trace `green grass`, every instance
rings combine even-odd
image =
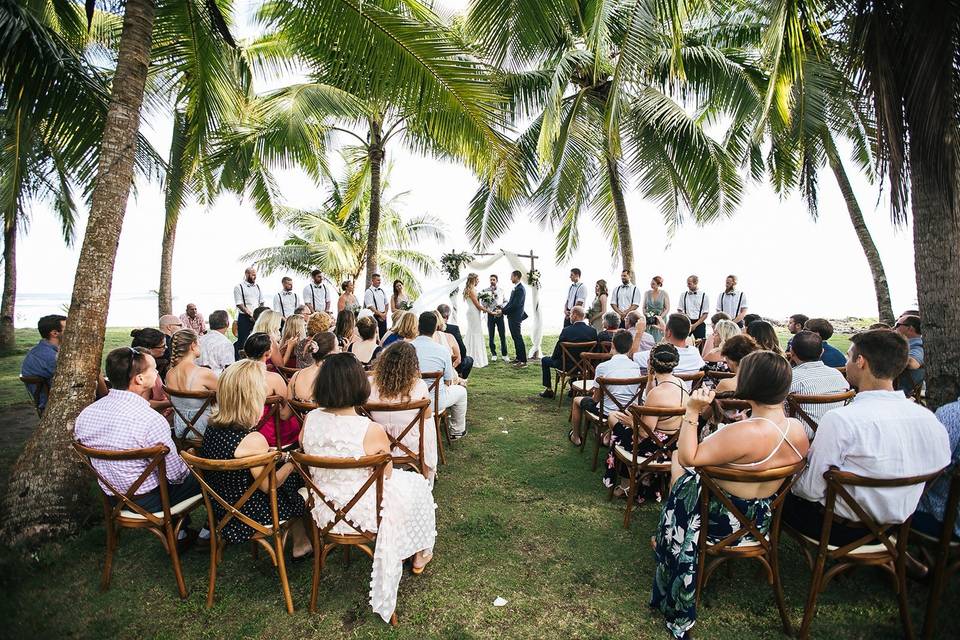
[[[275,572],[262,554],[254,561],[246,546],[228,549],[218,574],[217,601],[211,610],[204,609],[208,555],[194,551],[183,558],[189,598],[178,600],[167,558],[154,538],[138,531],[122,534],[111,591],[97,591],[105,537],[96,517],[90,528],[76,538],[45,546],[28,560],[5,554],[0,559],[0,613],[6,637],[161,638],[666,638],[661,617],[647,608],[654,562],[648,542],[658,519],[659,505],[641,506],[629,531],[622,527],[623,501],[608,502],[598,473],[590,472],[589,459],[566,442],[566,408],[539,398],[539,367],[518,371],[499,363],[471,375],[467,438],[453,444],[436,486],[438,538],[435,559],[422,577],[403,576],[398,596],[399,629],[394,631],[372,614],[367,603],[370,562],[361,558],[347,567],[340,553],[334,553],[323,573],[317,614],[306,612],[310,581],[310,565],[297,564],[288,568],[297,613],[285,614]],[[705,593],[696,634],[698,638],[782,638],[773,597],[756,564],[740,561],[715,574]],[[817,638],[900,638],[901,634],[894,593],[884,573],[863,568],[832,583],[823,595],[812,633]],[[784,540],[782,551],[786,598],[793,620],[799,624],[810,576],[796,545]],[[943,605],[939,637],[960,637],[960,624],[948,614],[960,601],[955,588]],[[911,583],[910,592],[915,626],[921,626],[926,587]],[[498,595],[509,601],[502,609],[491,605]]]

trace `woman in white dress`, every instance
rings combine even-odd
[[[464,342],[468,354],[474,358],[473,368],[482,368],[488,365],[487,350],[484,340],[482,322],[482,314],[485,310],[478,297],[477,290],[479,279],[477,273],[469,273],[464,292],[464,298],[467,302],[467,316],[468,324]]]
[[[392,468],[387,465],[381,507],[381,521],[378,529],[376,518],[376,492],[371,487],[349,512],[351,521],[364,530],[377,533],[370,587],[370,603],[374,612],[389,623],[396,607],[396,597],[405,559],[413,556],[413,574],[421,574],[432,557],[436,536],[435,505],[428,481],[421,474]],[[390,443],[383,426],[357,414],[354,407],[364,405],[370,394],[369,379],[353,354],[336,354],[328,357],[319,372],[313,400],[322,408],[311,411],[307,416],[302,434],[302,444],[305,453],[316,456],[350,458],[390,453]],[[338,508],[345,506],[369,478],[370,469],[312,469],[312,480]],[[321,529],[334,519],[334,514],[324,502],[314,505],[312,515]],[[350,534],[357,532],[342,520],[332,527],[332,532]]]

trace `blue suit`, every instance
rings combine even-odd
[[[527,317],[524,311],[526,293],[523,284],[518,282],[511,293],[508,302],[502,309],[503,315],[507,318],[509,330],[514,343],[516,355],[516,361],[522,363],[526,363],[527,359],[526,350],[521,331],[521,322]]]

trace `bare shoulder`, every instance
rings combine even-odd
[[[265,437],[258,431],[251,431],[239,443],[235,452],[235,458],[243,457],[265,453],[269,451],[269,445]]]

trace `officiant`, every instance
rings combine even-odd
[[[497,354],[495,340],[495,332],[499,331],[501,354],[504,361],[508,361],[504,315],[497,312],[504,306],[505,297],[502,289],[498,287],[498,278],[497,274],[491,274],[489,278],[490,286],[482,291],[480,295],[481,301],[487,312],[487,322],[489,341],[489,347],[491,355],[491,361],[497,361]]]

